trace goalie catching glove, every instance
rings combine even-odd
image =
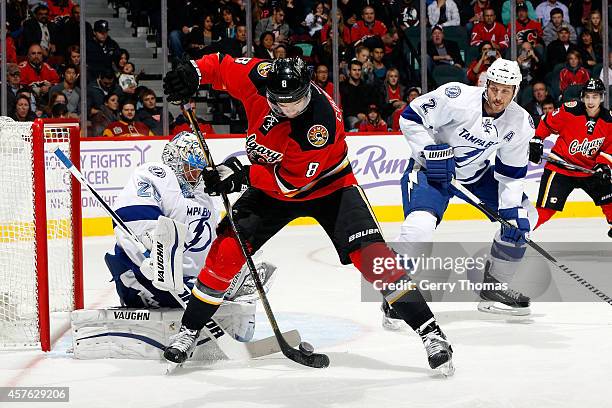
[[[221,164],[217,165],[213,168],[206,168],[202,171],[202,175],[205,185],[205,191],[208,195],[214,196],[236,192],[240,192],[245,187],[249,185],[249,170],[250,166],[244,165],[235,157],[230,157]]]
[[[185,239],[187,232],[187,226],[184,224],[164,216],[159,216],[156,227],[152,234],[150,234],[151,246],[150,257],[145,259],[140,267],[142,274],[151,281],[154,287],[160,290],[174,292],[179,294],[184,292],[183,273],[183,250],[185,243]]]

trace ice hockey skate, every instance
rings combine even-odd
[[[428,361],[431,368],[437,370],[445,376],[452,376],[455,370],[452,360],[453,351],[449,341],[436,322],[433,320],[424,324],[422,328],[417,331],[422,340],[428,355]]]
[[[530,314],[530,299],[518,291],[508,287],[494,277],[489,272],[491,264],[487,262],[485,269],[483,282],[485,287],[480,293],[481,301],[478,306],[478,310],[484,312],[497,314],[501,314],[517,316],[525,316]],[[507,289],[500,289],[505,286]]]

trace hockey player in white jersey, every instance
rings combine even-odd
[[[514,272],[526,249],[525,236],[536,225],[537,213],[522,189],[527,170],[529,142],[536,130],[530,115],[513,100],[519,89],[521,74],[517,63],[499,58],[488,68],[486,88],[465,85],[461,83],[449,83],[412,101],[405,109],[400,118],[400,128],[410,147],[410,162],[401,182],[405,220],[398,240],[402,242],[432,242],[434,230],[440,222],[451,197],[455,195],[465,199],[450,183],[454,178],[484,201],[490,207],[497,210],[501,216],[515,226],[511,229],[502,228],[495,236],[491,249],[491,259],[485,267],[484,282],[508,285],[485,285],[509,288],[506,290],[483,290],[480,294],[482,301],[478,307],[482,311],[520,315],[529,314],[530,298],[508,287]],[[386,319],[394,312],[383,304],[385,315],[383,326],[393,327],[393,321]],[[494,154],[494,162],[489,158]]]
[[[183,285],[179,283],[182,293],[174,293],[160,289],[152,282],[157,272],[153,257],[145,257],[134,241],[120,228],[114,225],[116,241],[114,249],[105,255],[105,261],[111,273],[122,306],[130,308],[128,314],[106,313],[110,324],[94,335],[122,343],[115,348],[122,349],[121,357],[130,356],[128,350],[133,348],[132,337],[147,338],[147,344],[164,343],[170,333],[166,326],[171,326],[175,315],[161,310],[157,320],[152,317],[152,311],[146,313],[147,319],[140,319],[154,321],[147,327],[148,322],[124,322],[120,330],[105,330],[112,325],[116,329],[118,319],[130,320],[131,316],[141,316],[134,309],[181,308],[175,296],[187,301],[194,283],[206,259],[219,219],[219,210],[213,200],[199,183],[201,170],[207,165],[195,134],[180,131],[165,147],[162,154],[162,162],[146,162],[136,169],[115,201],[115,211],[150,252],[156,243],[158,219],[166,217],[179,225],[186,225],[186,235],[179,237],[171,237],[176,246],[181,245],[183,250],[176,251],[177,257],[182,257]],[[243,268],[233,281],[226,295],[227,303],[212,317],[220,326],[238,341],[250,341],[254,331],[256,290],[247,269]],[[270,286],[275,266],[264,262],[258,263],[257,268],[266,289]],[[88,347],[87,341],[94,336],[79,337],[79,352],[87,358],[96,347]],[[90,314],[77,315],[76,325],[83,333],[83,327],[91,331]],[[155,357],[159,354],[155,349],[149,355]],[[180,321],[181,310],[176,317],[176,322]],[[142,351],[134,350],[135,354],[144,355]],[[99,353],[94,350],[93,355],[99,357]]]

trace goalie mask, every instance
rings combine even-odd
[[[177,177],[182,188],[192,189],[199,183],[201,171],[208,165],[199,143],[197,137],[192,133],[184,131],[174,136],[166,145],[162,153],[162,161],[173,170]]]

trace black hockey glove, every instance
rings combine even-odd
[[[164,92],[167,96],[169,102],[181,102],[188,99],[198,91],[199,85],[199,77],[195,68],[188,59],[183,59],[170,71],[166,75],[163,80],[163,86]]]
[[[599,163],[594,166],[593,170],[595,171],[594,175],[602,184],[607,185],[611,183],[612,175],[612,169],[607,165],[603,163]]]
[[[543,154],[543,140],[539,138],[535,137],[530,140],[529,146],[529,161],[538,164],[541,162]]]
[[[205,168],[202,172],[202,177],[205,184],[204,192],[212,196],[217,196],[223,194],[227,194],[235,192],[240,192],[244,186],[249,186],[249,180],[248,178],[250,166],[244,165],[235,157],[231,157],[214,168]]]

